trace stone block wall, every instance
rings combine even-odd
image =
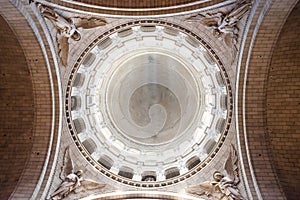
[[[55,154],[53,148],[48,166],[46,161],[51,139],[51,133],[57,134],[57,128],[59,117],[52,119],[53,115],[58,116],[57,85],[55,81],[55,71],[51,79],[46,63],[44,55],[38,40],[34,32],[40,30],[33,30],[25,17],[17,7],[12,2],[4,0],[0,0],[0,32],[1,36],[0,47],[0,93],[0,121],[1,125],[0,130],[0,199],[8,199],[9,197],[13,199],[29,199],[33,194],[38,192],[41,188],[45,187],[45,183],[38,185],[40,177],[47,181],[48,169],[51,168],[51,160]],[[48,61],[53,65],[51,56]],[[51,88],[51,81],[53,81],[53,91]]]
[[[299,35],[300,31],[300,3],[298,3],[292,11],[286,21],[279,36],[277,43],[274,49],[270,67],[269,68],[266,98],[267,128],[272,156],[277,175],[288,199],[299,199],[300,193],[300,177],[298,176],[300,172],[300,116],[300,39]]]
[[[21,175],[30,153],[32,147],[33,139],[34,113],[34,92],[30,73],[23,50],[22,49],[16,36],[3,17],[0,16],[0,69],[0,135],[0,158],[1,156],[0,169],[1,173],[0,178],[0,199],[7,199],[13,191]]]
[[[259,192],[254,195],[254,199],[258,199],[260,195],[264,199],[293,199],[298,197],[300,193],[285,193],[286,188],[297,183],[288,178],[283,179],[281,178],[288,175],[285,170],[297,171],[298,159],[282,159],[285,163],[279,161],[278,155],[282,155],[288,152],[284,150],[289,148],[294,149],[297,142],[292,143],[288,142],[296,136],[295,132],[285,135],[289,132],[297,127],[293,126],[290,130],[281,126],[278,117],[285,121],[290,121],[290,116],[295,116],[299,107],[292,111],[285,111],[284,108],[277,110],[280,104],[288,105],[289,100],[285,94],[294,94],[298,93],[292,89],[297,83],[297,70],[296,63],[290,64],[286,68],[283,64],[292,57],[298,59],[294,52],[285,52],[283,55],[283,49],[293,49],[295,44],[290,43],[282,46],[282,50],[278,50],[282,35],[285,31],[285,27],[289,27],[291,23],[286,20],[293,9],[297,1],[274,1],[259,2],[258,9],[261,9],[262,18],[253,19],[248,36],[251,40],[246,39],[246,45],[249,49],[244,51],[245,56],[241,66],[239,100],[243,101],[244,97],[245,108],[239,101],[240,127],[244,128],[239,130],[241,134],[240,140],[243,144],[249,143],[242,150],[245,156],[249,150],[249,159],[251,160],[252,170],[248,164],[245,168],[252,192],[257,187]],[[293,73],[294,77],[292,87],[285,83],[289,79],[283,72],[289,74]],[[270,132],[269,127],[272,123],[281,128],[277,129],[277,133]],[[280,142],[276,142],[272,139],[277,137],[281,134],[281,145],[277,147]],[[282,79],[278,82],[272,80],[277,73],[277,80]],[[290,99],[296,103],[296,95]],[[287,33],[288,39],[294,33]],[[272,63],[278,63],[276,68]],[[246,68],[246,80],[244,83],[245,73]],[[245,120],[245,127],[241,123]],[[271,101],[273,110],[270,110]],[[240,92],[245,88],[245,93]],[[286,81],[280,76],[286,77]],[[276,160],[281,163],[278,166]],[[253,177],[256,179],[256,187]],[[251,54],[247,54],[250,49]],[[244,160],[247,164],[249,160]],[[288,70],[294,72],[285,72]],[[286,57],[290,54],[290,58]],[[284,166],[284,168],[278,169]]]

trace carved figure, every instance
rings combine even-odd
[[[56,37],[56,41],[58,46],[58,53],[62,63],[65,67],[67,65],[69,48],[69,39],[73,39],[75,41],[79,41],[81,38],[81,34],[80,29],[89,29],[105,25],[107,24],[106,20],[101,18],[91,17],[65,17],[61,15],[51,8],[43,5],[42,4],[38,4],[37,6],[42,16],[51,21],[51,22],[57,31]]]
[[[62,182],[55,191],[51,194],[49,199],[54,200],[58,200],[62,199],[66,197],[71,193],[78,193],[82,192],[86,190],[93,190],[105,187],[106,186],[105,184],[101,184],[92,180],[82,178],[83,172],[84,171],[80,170],[75,171],[74,168],[73,162],[70,155],[68,146],[65,151],[64,158],[63,166],[61,167],[61,171],[59,176],[62,181]]]
[[[218,38],[222,37],[222,38],[227,46],[231,48],[234,48],[234,50],[237,50],[236,46],[237,42],[239,29],[237,26],[238,21],[243,18],[245,14],[250,8],[251,2],[248,0],[243,0],[238,2],[234,8],[228,12],[207,13],[203,15],[202,14],[198,14],[194,16],[192,16],[187,19],[188,22],[196,21],[200,21],[203,25],[210,27],[213,31],[213,35]]]
[[[224,167],[225,171],[222,173],[218,171],[214,172],[213,177],[213,181],[207,181],[195,186],[186,189],[186,192],[193,194],[199,195],[200,196],[205,195],[211,199],[220,200],[244,200],[245,198],[241,195],[239,190],[236,185],[240,182],[238,175],[238,161],[235,149],[234,148],[232,144],[230,154],[226,162]]]

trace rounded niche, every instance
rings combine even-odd
[[[120,182],[139,187],[159,187],[172,184],[190,177],[207,165],[220,149],[228,132],[231,120],[232,99],[230,83],[223,66],[216,54],[202,39],[185,28],[161,21],[136,21],[116,27],[100,36],[89,45],[73,67],[66,93],[66,117],[71,135],[82,154],[99,172]]]

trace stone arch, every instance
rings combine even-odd
[[[277,153],[281,154],[285,151],[275,153],[278,149],[274,151],[275,140],[272,142],[274,136],[278,136],[271,134],[268,130],[267,122],[273,124],[274,115],[271,114],[274,110],[266,103],[271,101],[275,104],[286,100],[273,99],[270,95],[267,91],[274,91],[271,85],[270,79],[273,72],[269,73],[272,61],[277,62],[274,56],[282,50],[277,51],[281,33],[285,32],[287,38],[291,32],[285,31],[291,25],[293,20],[286,21],[297,1],[282,2],[278,1],[272,1],[272,3],[259,3],[257,9],[257,13],[262,12],[263,18],[256,18],[258,15],[253,18],[253,23],[257,24],[258,29],[251,29],[246,40],[248,42],[243,51],[244,53],[241,64],[239,88],[238,93],[238,111],[241,115],[238,115],[239,132],[243,161],[246,165],[245,170],[249,187],[254,198],[273,199],[283,199],[287,198],[296,200],[299,195],[295,189],[293,194],[282,192],[288,188],[292,188],[300,182],[295,180],[292,176],[289,181],[280,178],[280,171],[274,162],[274,157],[277,157]],[[289,163],[281,164],[287,166],[293,163],[297,159],[290,159]],[[290,140],[289,136],[285,137],[286,141],[282,141],[281,145],[286,144]],[[264,14],[262,9],[264,6],[269,9]],[[288,117],[294,111],[286,113],[285,117]],[[298,144],[291,142],[291,146]],[[279,114],[284,109],[279,109]],[[279,71],[285,69],[282,66]],[[279,90],[285,88],[282,85]],[[297,48],[294,50],[299,52]],[[294,45],[299,43],[292,43]]]
[[[22,13],[9,1],[1,2],[0,11],[1,15],[0,19],[1,49],[0,63],[1,75],[7,78],[0,78],[2,91],[0,103],[7,106],[1,106],[1,121],[0,138],[3,149],[0,167],[1,172],[5,174],[4,179],[1,178],[0,199],[17,199],[21,198],[26,199],[35,198],[40,195],[45,187],[50,174],[55,155],[55,149],[58,144],[59,110],[59,100],[58,85],[52,57],[47,62],[45,58],[46,53],[42,51],[40,44],[44,39],[38,40],[35,33],[43,34],[37,26],[34,31],[31,27],[25,17],[26,12]],[[45,49],[49,50],[46,45]],[[7,157],[7,161],[3,160]]]

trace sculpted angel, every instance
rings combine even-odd
[[[69,148],[68,147],[65,151],[63,165],[61,168],[61,171],[59,177],[62,181],[61,183],[56,190],[52,193],[48,199],[53,200],[58,200],[63,199],[68,196],[72,193],[79,193],[88,190],[93,190],[105,187],[105,184],[101,184],[92,180],[86,179],[83,178],[83,171],[81,170],[74,170],[74,165],[69,152]]]
[[[79,41],[81,38],[81,34],[80,29],[89,29],[94,28],[99,26],[103,26],[107,24],[106,20],[105,19],[89,16],[91,17],[66,17],[56,12],[56,11],[49,7],[45,6],[41,4],[38,4],[37,6],[42,16],[49,20],[53,25],[57,31],[56,36],[56,40],[58,47],[58,53],[60,57],[62,63],[65,67],[67,65],[69,48],[69,39],[71,39],[75,41]]]
[[[225,164],[224,168],[224,172],[220,172],[218,171],[214,172],[212,181],[207,181],[195,186],[186,189],[187,194],[188,193],[195,194],[200,196],[205,195],[210,198],[212,199],[219,200],[245,200],[245,198],[241,195],[239,190],[236,185],[240,182],[238,175],[238,165],[237,167],[238,162],[236,152],[233,146],[231,146],[231,151],[229,156]]]
[[[207,13],[203,15],[201,14],[189,17],[187,20],[189,22],[195,21],[199,21],[204,25],[210,27],[213,31],[213,35],[218,38],[222,37],[225,43],[228,47],[235,48],[236,51],[236,46],[237,42],[239,29],[237,26],[238,21],[242,18],[249,9],[251,4],[249,0],[242,0],[237,3],[237,4],[231,11],[227,12]]]

